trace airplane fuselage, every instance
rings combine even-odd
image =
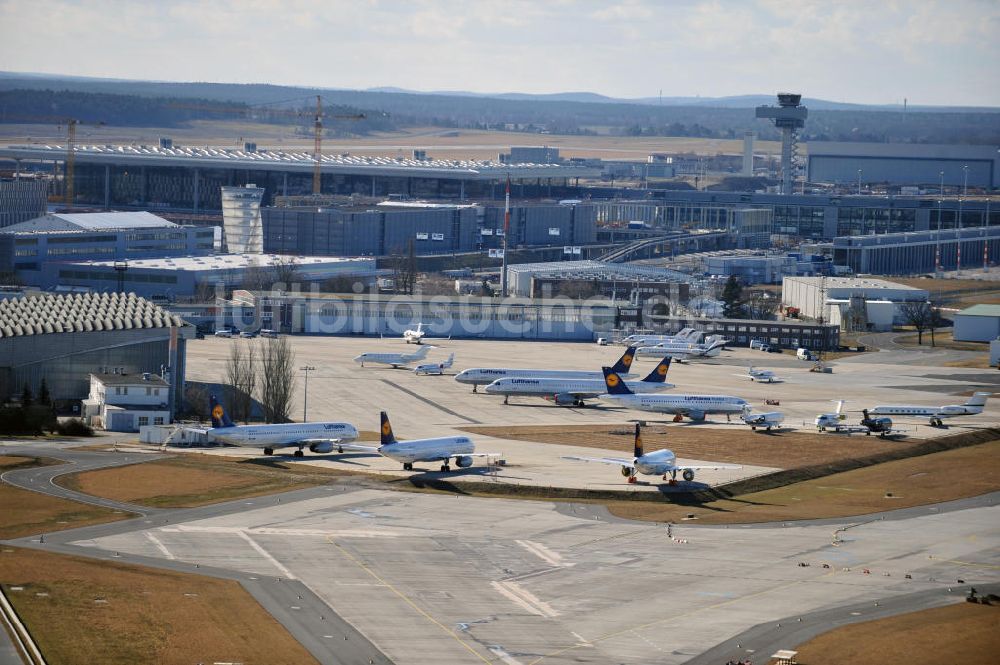
[[[676,467],[676,455],[671,451],[666,449],[662,449],[645,454],[640,457],[634,458],[633,467],[637,473],[645,475],[663,475],[672,472]]]
[[[579,399],[593,398],[606,393],[606,386],[603,379],[530,378],[526,377],[496,379],[485,388],[486,393],[510,396],[552,396],[569,395]],[[666,382],[660,383],[640,381],[626,381],[625,385],[635,393],[649,393],[672,389],[675,385]]]
[[[442,461],[447,461],[451,458],[474,453],[474,445],[472,440],[464,436],[445,437],[399,441],[380,446],[378,450],[381,455],[405,464],[411,464],[415,462]]]
[[[265,447],[270,448],[295,445],[303,440],[337,440],[347,442],[357,440],[358,432],[354,426],[347,423],[329,422],[319,422],[315,423],[298,423],[251,425],[236,425],[229,427],[212,428],[206,431],[210,439],[231,445]]]
[[[575,380],[598,380],[603,386],[603,373],[599,371],[568,370],[522,369],[496,368],[471,368],[462,371],[455,376],[455,380],[460,383],[477,385],[488,385],[499,379],[508,378],[537,378]],[[624,372],[621,376],[628,376]]]
[[[729,414],[742,412],[747,404],[746,400],[734,396],[718,395],[670,395],[648,394],[620,395],[601,394],[600,399],[628,408],[686,416],[696,420],[702,420],[706,414]]]
[[[872,415],[891,415],[945,418],[982,413],[982,407],[961,405],[952,405],[933,407],[927,407],[904,405],[892,405],[888,406],[878,406],[868,411]]]

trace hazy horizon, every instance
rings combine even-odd
[[[550,94],[584,92],[625,99],[663,97],[724,97],[792,90],[813,98],[849,103],[964,106],[1000,106],[1000,44],[1000,3],[984,0],[865,3],[854,0],[834,4],[807,0],[790,7],[778,0],[646,2],[635,0],[610,5],[590,0],[467,4],[451,0],[349,2],[192,0],[146,3],[117,0],[39,0],[29,3],[0,0],[0,70],[40,74],[186,82],[253,83],[347,89],[396,88],[418,91]]]

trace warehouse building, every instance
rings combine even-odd
[[[40,287],[48,289],[57,287],[81,287],[100,292],[130,291],[142,296],[168,300],[200,294],[215,294],[217,289],[225,290],[250,284],[257,288],[272,288],[272,284],[284,284],[279,288],[291,288],[286,282],[292,280],[296,283],[315,283],[338,277],[353,277],[365,282],[374,281],[376,274],[375,259],[370,257],[351,258],[345,257],[285,256],[264,254],[225,254],[221,255],[142,259],[124,263],[111,260],[51,263],[43,266]]]
[[[0,400],[20,394],[26,385],[36,396],[44,378],[53,399],[66,412],[82,415],[78,405],[90,395],[90,375],[111,375],[140,376],[145,373],[165,378],[171,386],[166,401],[171,412],[182,402],[185,376],[186,340],[195,336],[193,327],[150,302],[133,294],[87,294],[66,295],[43,294],[0,300]]]
[[[66,214],[58,213],[41,216],[0,230],[0,271],[13,272],[22,283],[47,288],[55,285],[50,276],[60,263],[68,261],[93,260],[127,261],[151,257],[196,256],[212,254],[219,245],[218,229],[208,227],[180,226],[147,212],[113,212],[106,213]]]
[[[1000,187],[1000,151],[996,145],[944,145],[909,143],[873,143],[809,141],[808,148],[807,181],[817,183],[853,184],[858,183],[886,183],[898,185],[924,185],[938,187],[942,184],[957,187],[967,186],[991,189]]]
[[[48,182],[40,179],[28,179],[20,178],[14,179],[2,178],[0,182],[0,228],[6,227],[44,215],[47,208]]]
[[[959,257],[963,268],[987,268],[1000,260],[1000,226],[903,233],[844,237],[835,238],[833,244],[834,263],[850,267],[853,272],[888,275],[905,275],[929,273],[939,270],[949,271],[959,269]]]
[[[182,147],[163,140],[160,146],[78,145],[75,150],[74,203],[104,207],[125,206],[165,207],[179,210],[218,211],[222,209],[221,188],[253,183],[265,189],[263,205],[271,205],[275,196],[312,194],[314,163],[312,152],[294,152]],[[527,163],[503,163],[487,161],[419,159],[326,154],[321,161],[321,193],[372,196],[395,195],[418,198],[493,198],[502,193],[502,184],[509,176],[520,193],[527,184],[542,189],[564,186],[580,177],[597,177],[598,169],[570,165]],[[0,159],[22,162],[64,162],[66,152],[65,146],[51,145],[0,147]]]
[[[929,291],[880,279],[847,277],[785,277],[782,282],[782,305],[798,308],[802,317],[840,324],[851,330],[890,329],[893,322],[902,323],[900,304],[911,302],[928,302]]]
[[[510,296],[537,298],[569,294],[586,297],[601,296],[617,301],[641,303],[654,297],[678,304],[688,302],[691,277],[678,271],[641,265],[584,260],[543,263],[529,263],[508,265],[507,273]]]
[[[1000,339],[1000,305],[977,304],[954,314],[954,323],[953,338],[957,341],[990,342]]]
[[[646,315],[643,319],[617,331],[615,337],[622,338],[634,332],[647,332],[659,334],[675,334],[684,328],[692,327],[706,335],[719,335],[732,345],[747,347],[752,340],[761,340],[773,346],[787,348],[806,348],[814,350],[836,350],[840,343],[840,327],[836,325],[794,320],[777,321],[744,319],[729,319],[699,316],[673,316],[663,317]]]
[[[350,205],[335,207],[271,207],[263,209],[264,248],[266,252],[329,256],[380,256],[407,251],[412,240],[416,255],[428,255],[480,251],[502,246],[504,227],[504,208],[494,205],[435,203],[413,201],[386,201],[373,205]],[[564,204],[515,205],[511,209],[510,234],[509,247],[534,247],[593,244],[596,240],[596,225],[593,205],[576,203]]]

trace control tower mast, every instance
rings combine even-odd
[[[801,94],[778,92],[779,106],[760,106],[756,108],[756,118],[773,120],[775,126],[782,130],[781,185],[781,194],[792,194],[792,181],[793,171],[797,158],[798,130],[803,128],[808,114],[807,108],[801,105]]]

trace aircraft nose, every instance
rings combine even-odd
[[[484,390],[487,393],[494,393],[497,391],[497,387],[491,384],[485,387]]]
[[[359,363],[363,362],[364,358],[364,353],[353,358],[354,362]]]

